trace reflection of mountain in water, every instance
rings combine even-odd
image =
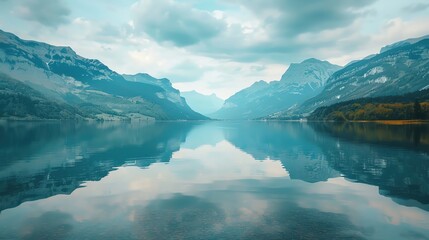
[[[366,123],[351,123],[347,124],[314,124],[310,125],[321,135],[317,142],[323,151],[330,166],[339,171],[348,178],[364,183],[378,186],[381,194],[404,199],[412,199],[424,204],[429,204],[429,157],[428,153],[429,145],[429,125],[416,125],[398,126],[382,125]],[[414,205],[419,204],[402,201],[401,204],[408,205]]]
[[[294,122],[284,123],[286,122],[238,122],[232,123],[230,127],[225,127],[225,136],[227,140],[242,150],[252,155],[255,159],[262,160],[267,158],[280,160],[292,179],[299,179],[311,183],[321,181],[325,181],[330,178],[339,176],[339,173],[332,169],[329,165],[321,151],[317,146],[313,145],[309,139],[317,138],[312,129],[305,124]]]
[[[146,167],[155,162],[168,162],[175,151],[179,150],[181,144],[186,138],[187,133],[197,124],[187,123],[158,123],[150,125],[144,123],[122,124],[106,123],[102,124],[72,123],[39,123],[29,124],[19,123],[13,124],[9,123],[0,126],[0,173],[0,211],[17,206],[23,202],[45,198],[59,194],[69,194],[86,181],[98,181],[116,168],[125,164]]]
[[[420,203],[396,199],[404,205],[416,206],[427,208],[421,204],[429,204],[429,125],[398,126],[376,125],[368,123],[339,125],[314,123],[309,124],[286,122],[241,122],[225,128],[225,137],[237,147],[250,154],[255,158],[261,160],[268,158],[280,160],[292,179],[299,179],[310,183],[326,180],[343,174],[349,179],[368,184],[378,186],[381,194],[402,199],[410,199],[419,201]]]

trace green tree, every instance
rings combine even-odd
[[[423,115],[422,117],[423,113],[422,115],[422,109],[420,103],[416,100],[414,103],[414,119],[422,119]]]

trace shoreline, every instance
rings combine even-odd
[[[416,125],[425,124],[429,124],[429,120],[363,120],[361,121],[349,121],[351,122],[355,122],[372,123],[376,123],[388,125]]]

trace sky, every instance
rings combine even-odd
[[[280,79],[291,63],[297,63],[309,58],[316,58],[340,65],[344,65],[353,60],[361,59],[371,54],[378,53],[381,47],[405,39],[429,35],[429,0],[209,0],[27,0],[0,0],[0,29],[13,33],[24,39],[41,41],[60,46],[70,46],[80,55],[87,58],[98,59],[118,73],[133,74],[143,72],[158,78],[168,77],[175,87],[182,91],[195,90],[204,94],[215,94],[224,99],[260,80],[271,81]]]

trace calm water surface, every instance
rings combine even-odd
[[[275,122],[181,122],[171,123],[0,123],[0,239],[429,239],[429,125],[395,126],[372,124],[322,124]]]

